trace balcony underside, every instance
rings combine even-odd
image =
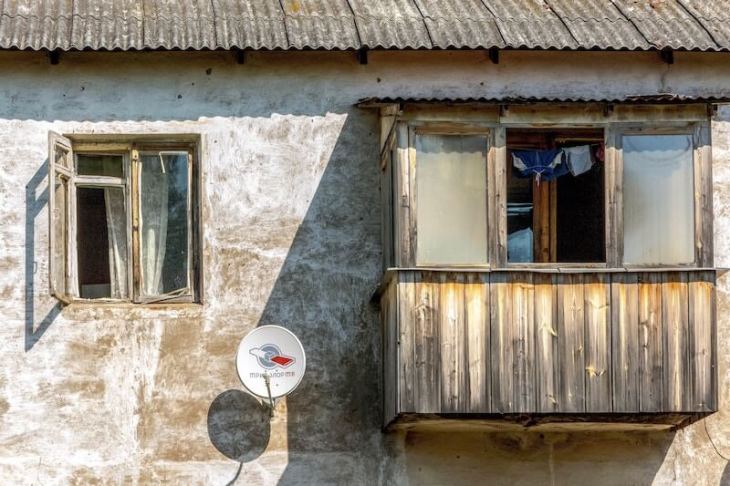
[[[396,270],[381,295],[384,344],[384,424],[432,424],[468,420],[517,426],[575,423],[645,424],[660,427],[678,427],[716,409],[715,346],[715,274],[711,271],[676,270],[643,272],[545,273],[517,271],[473,272]]]
[[[711,412],[694,413],[566,413],[544,414],[539,413],[529,414],[483,414],[475,413],[453,414],[426,414],[412,413],[400,414],[389,423],[386,430],[427,431],[431,430],[446,431],[493,431],[497,432],[516,431],[575,431],[600,429],[604,431],[644,431],[675,430],[686,426],[710,414]]]

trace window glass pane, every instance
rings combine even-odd
[[[53,277],[52,287],[55,292],[66,294],[68,289],[66,285],[66,280],[68,272],[67,267],[67,242],[68,220],[67,216],[68,198],[68,179],[56,173],[53,190],[54,192],[54,205],[52,217],[53,245],[52,252],[53,266],[52,279]]]
[[[77,240],[79,293],[80,297],[89,299],[100,298],[112,298],[121,299],[128,298],[127,245],[127,219],[124,192],[120,187],[77,187]]]
[[[72,169],[72,158],[71,154],[67,148],[59,144],[56,144],[54,152],[55,162],[56,165],[68,169]]]
[[[186,153],[164,153],[142,154],[141,159],[140,206],[141,219],[140,226],[140,240],[142,278],[141,287],[143,296],[154,296],[189,288],[188,273],[188,244],[190,236],[190,230],[188,222],[188,197],[189,191],[188,168],[188,157]]]
[[[123,178],[123,156],[119,155],[105,155],[77,154],[77,172],[79,175],[102,176]]]
[[[418,264],[483,264],[487,262],[486,193],[486,162],[487,136],[431,135],[416,135],[417,166],[417,258]]]
[[[623,191],[624,217],[624,263],[629,264],[679,264],[694,262],[694,217],[692,140],[690,135],[633,135],[623,137],[624,186]]]

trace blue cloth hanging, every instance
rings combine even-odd
[[[512,150],[513,165],[520,173],[521,177],[536,177],[538,182],[541,180],[549,181],[557,178],[570,172],[568,166],[564,162],[564,157],[562,149],[554,149],[550,150]]]

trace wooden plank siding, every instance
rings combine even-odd
[[[383,317],[385,413],[386,424],[398,415],[421,414],[547,414],[614,413],[627,414],[671,412],[694,413],[714,411],[717,407],[715,320],[715,274],[711,271],[678,271],[569,273],[512,271],[399,270],[381,295],[381,312]]]

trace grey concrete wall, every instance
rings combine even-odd
[[[226,484],[239,474],[238,484],[697,484],[730,483],[730,469],[721,454],[730,457],[728,354],[730,350],[730,285],[726,276],[719,282],[720,413],[675,433],[497,433],[475,432],[381,434],[380,429],[380,340],[377,310],[368,303],[380,277],[377,117],[352,105],[360,98],[370,96],[518,96],[655,94],[667,91],[701,95],[730,89],[730,64],[724,54],[677,54],[674,66],[661,63],[655,54],[607,53],[503,53],[496,67],[481,53],[370,53],[370,64],[361,67],[349,53],[254,53],[240,66],[227,53],[65,54],[55,67],[41,53],[0,53],[0,445],[1,484]],[[194,132],[203,135],[205,304],[201,306],[74,305],[61,309],[48,294],[47,132],[103,133]],[[308,352],[309,371],[299,390],[280,405],[271,424],[264,409],[242,392],[233,366],[237,343],[246,332],[259,324],[283,324],[299,334]],[[730,109],[721,109],[713,126],[717,265],[730,266],[730,134]]]

